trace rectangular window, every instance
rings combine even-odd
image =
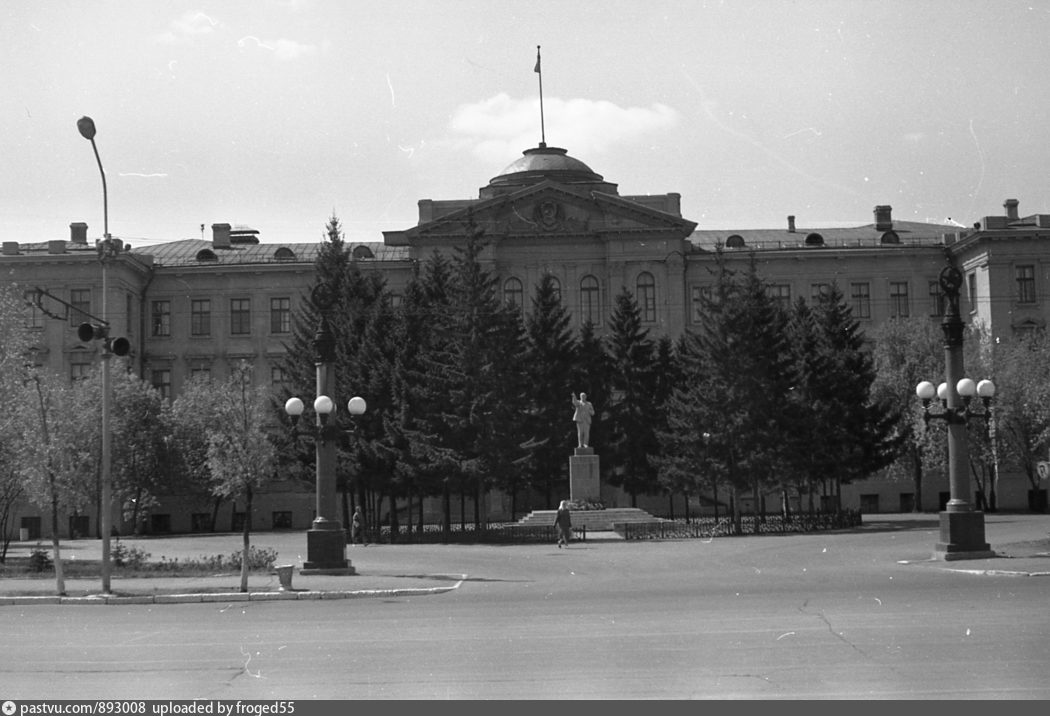
[[[24,295],[26,301],[25,314],[25,328],[32,330],[41,330],[43,327],[43,313],[35,301],[36,295],[36,291],[27,291]]]
[[[271,298],[270,303],[271,333],[279,334],[291,332],[291,303],[290,298],[283,297],[281,298]]]
[[[190,331],[192,336],[211,336],[211,304],[210,299],[193,299],[191,302],[191,324]]]
[[[1034,265],[1022,265],[1015,268],[1017,287],[1017,299],[1019,303],[1036,303],[1035,276],[1035,269]]]
[[[171,334],[171,303],[167,300],[158,300],[151,303],[151,335],[154,337],[169,337]]]
[[[945,315],[945,297],[941,290],[939,281],[933,280],[929,282],[930,312],[930,316],[941,316]]]
[[[75,361],[70,363],[70,377],[71,381],[81,380],[89,377],[91,374],[92,363],[83,361]]]
[[[271,371],[271,385],[275,388],[280,388],[289,382],[289,377],[285,369],[280,366],[271,366],[270,373]]]
[[[769,286],[769,293],[772,298],[781,304],[782,307],[786,308],[790,308],[791,302],[791,286],[788,284],[774,284]]]
[[[230,299],[230,333],[233,335],[246,335],[250,334],[251,319],[250,310],[250,299]]]
[[[151,384],[160,394],[163,399],[170,399],[171,389],[171,369],[153,369],[151,377]]]
[[[711,289],[709,286],[691,286],[691,323],[700,323],[704,312],[704,307],[710,299]]]
[[[975,313],[976,309],[977,295],[976,276],[975,272],[967,275],[968,300],[970,311]]]
[[[871,307],[870,284],[866,282],[851,284],[851,306],[853,317],[859,319],[871,319]]]
[[[82,323],[91,321],[91,289],[70,289],[70,325],[75,327]]]
[[[272,511],[272,527],[274,530],[283,529],[292,529],[293,524],[291,511]]]
[[[211,369],[207,366],[197,366],[190,369],[190,376],[191,380],[198,381],[209,381],[211,378]]]
[[[830,288],[829,284],[825,283],[812,283],[810,291],[810,300],[811,304],[817,304],[820,300],[820,299],[825,297],[829,294]]]
[[[890,300],[890,318],[904,318],[909,317],[910,313],[909,305],[908,282],[890,282],[889,288]]]
[[[127,318],[126,323],[127,326],[126,337],[131,338],[134,334],[134,329],[135,323],[133,319],[134,296],[130,291],[125,294],[125,314]]]
[[[583,278],[580,285],[580,316],[582,324],[591,323],[599,326],[601,319],[599,300],[599,285],[597,279],[592,276],[588,276]]]

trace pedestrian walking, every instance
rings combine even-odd
[[[561,500],[554,523],[557,533],[557,543],[559,548],[567,546],[572,535],[571,517],[569,505],[569,501]]]

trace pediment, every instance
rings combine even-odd
[[[695,228],[695,224],[677,216],[616,195],[570,188],[550,181],[536,184],[514,193],[479,201],[409,230],[406,235],[411,238],[449,238],[464,234],[470,224],[483,228],[487,236],[494,239],[509,238],[589,236],[595,238],[617,234],[643,232],[671,232],[685,236]]]

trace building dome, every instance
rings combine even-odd
[[[523,156],[508,166],[497,176],[490,181],[490,186],[521,185],[534,184],[549,178],[562,183],[594,182],[602,182],[604,178],[594,172],[584,163],[568,155],[566,149],[542,146],[523,151]]]

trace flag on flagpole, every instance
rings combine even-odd
[[[541,46],[537,46],[537,57],[536,62],[534,68],[534,73],[541,73],[540,47]]]

